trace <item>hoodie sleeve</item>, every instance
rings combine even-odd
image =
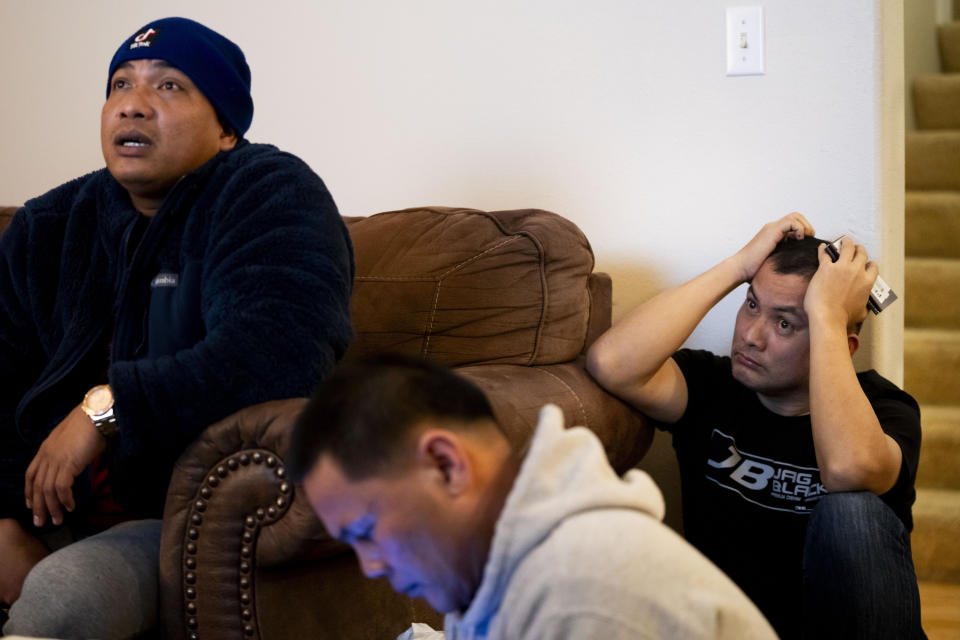
[[[161,506],[171,466],[181,450],[209,424],[244,407],[268,400],[309,395],[318,381],[329,373],[352,339],[349,310],[353,273],[352,252],[348,233],[323,182],[300,159],[275,151],[256,154],[240,167],[227,167],[219,173],[228,175],[221,185],[214,179],[194,208],[214,207],[201,264],[199,298],[205,334],[195,344],[172,355],[112,363],[109,373],[120,430],[111,445],[111,471],[127,482],[113,484],[118,502],[129,508],[142,502]],[[209,191],[215,192],[212,203],[205,200]]]
[[[717,607],[707,594],[707,600],[694,603],[664,600],[659,606],[651,599],[634,601],[632,608],[626,601],[618,616],[614,608],[572,604],[564,611],[548,608],[532,610],[530,617],[525,620],[521,640],[562,640],[570,638],[587,638],[601,640],[635,640],[667,638],[674,640],[775,640],[776,635],[759,613],[751,608]],[[700,586],[691,581],[686,589],[697,597]],[[683,605],[702,604],[702,610],[685,612]],[[645,576],[637,576],[636,580],[644,580]]]
[[[17,404],[42,367],[44,360],[29,309],[27,257],[25,253],[29,245],[25,209],[20,209],[0,240],[0,354],[0,385],[3,389],[0,399],[0,518],[18,513],[24,509],[23,492],[25,471],[35,451],[23,441],[16,429],[15,418]]]
[[[32,244],[26,219],[27,213],[25,209],[20,209],[0,239],[0,339],[0,382],[3,386],[0,419],[3,429],[14,428],[13,413],[21,397],[44,364],[43,351],[31,313],[30,284],[29,248]]]
[[[601,640],[638,640],[651,639],[660,637],[623,621],[596,615],[571,613],[563,616],[536,623],[531,626],[532,632],[524,636],[523,640],[562,640],[572,638],[587,638]]]

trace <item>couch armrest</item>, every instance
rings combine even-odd
[[[353,637],[362,630],[370,637],[394,637],[415,619],[438,625],[441,618],[424,603],[395,594],[386,582],[363,579],[347,547],[328,537],[300,489],[288,482],[281,453],[287,450],[290,430],[306,399],[290,399],[249,407],[207,428],[177,461],[168,491],[160,553],[161,624],[164,639],[260,639],[266,631],[273,637]],[[564,410],[568,424],[588,426],[599,435],[616,470],[622,472],[636,464],[650,445],[653,430],[641,415],[597,386],[585,371],[582,360],[551,366],[479,365],[456,369],[487,392],[499,421],[515,446],[522,446],[533,432],[541,405],[552,401]]]
[[[307,400],[293,399],[272,402],[247,408],[207,428],[181,456],[174,469],[165,507],[160,559],[161,619],[164,638],[219,637],[250,638],[259,637],[254,593],[255,571],[296,561],[344,554],[346,547],[330,538],[312,511],[304,495],[286,479],[284,463],[278,452],[286,451],[292,423]]]
[[[456,372],[477,384],[487,394],[499,423],[515,448],[523,447],[536,426],[540,408],[547,403],[554,403],[563,409],[567,426],[584,426],[595,432],[603,443],[611,464],[618,473],[623,473],[637,464],[649,448],[653,438],[653,428],[647,419],[631,407],[602,389],[587,373],[583,356],[576,361],[555,365],[540,366],[500,365],[478,365],[456,368]]]
[[[612,324],[612,279],[608,274],[601,272],[595,272],[590,274],[587,281],[590,306],[590,312],[586,337],[582,353],[584,354],[597,338],[610,328]]]

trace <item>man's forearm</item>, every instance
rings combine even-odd
[[[605,387],[615,393],[629,395],[630,391],[647,383],[671,356],[686,340],[712,307],[743,281],[740,270],[731,259],[727,259],[699,276],[681,285],[663,292],[639,306],[599,338],[587,353],[587,369]]]
[[[836,262],[820,247],[820,265],[810,282],[803,302],[809,323],[810,349],[810,408],[815,450],[823,484],[830,491],[868,490],[879,495],[889,490],[896,483],[903,455],[896,442],[884,433],[873,407],[860,386],[851,357],[859,344],[858,336],[850,329],[865,319],[868,294],[876,275],[877,266],[869,261],[864,248],[849,241],[843,246]]]
[[[872,406],[860,386],[849,351],[846,328],[840,323],[831,324],[811,318],[810,334],[811,344],[810,401],[812,430],[818,465],[824,486],[831,491],[868,490],[879,495],[891,489],[898,476],[902,454],[896,442],[884,433]]]

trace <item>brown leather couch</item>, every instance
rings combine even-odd
[[[574,224],[555,214],[537,210],[486,212],[466,209],[420,208],[346,219],[354,245],[357,269],[351,309],[357,338],[346,358],[385,351],[419,354],[450,366],[485,390],[508,437],[519,446],[530,436],[540,406],[551,401],[563,409],[569,424],[586,425],[599,435],[615,468],[622,472],[637,464],[649,447],[653,431],[641,416],[599,388],[585,372],[582,353],[611,322],[611,282],[607,275],[593,272],[593,256],[587,239]],[[364,579],[350,550],[329,538],[313,514],[302,493],[287,480],[283,460],[292,423],[305,400],[291,398],[248,408],[209,427],[179,459],[167,496],[160,562],[163,637],[175,638],[393,638],[416,620],[440,626],[440,617],[426,603],[393,593],[385,581]],[[1,226],[13,210],[0,210]]]

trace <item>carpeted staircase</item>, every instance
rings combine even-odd
[[[915,526],[911,541],[919,580],[960,584],[960,21],[940,26],[938,35],[943,73],[919,77],[914,83],[913,96],[917,130],[906,134],[906,227],[904,387],[921,403],[923,438],[917,483],[918,495],[914,510]]]

